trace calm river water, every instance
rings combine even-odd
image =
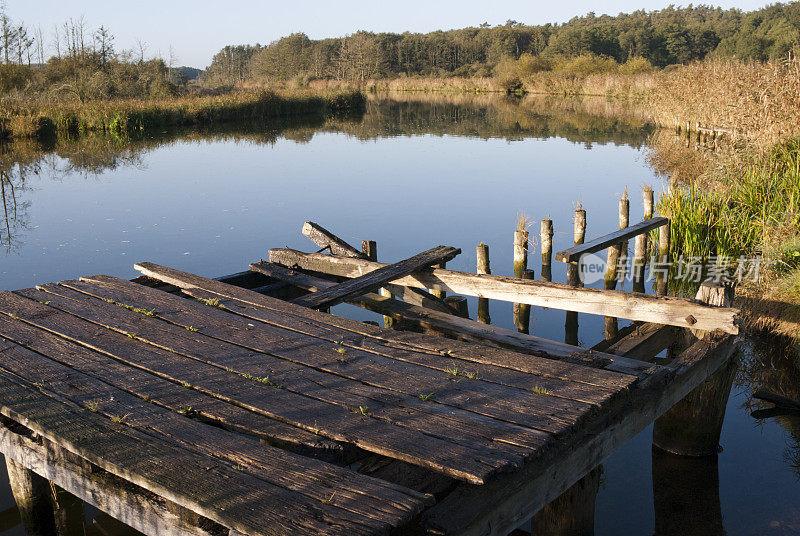
[[[45,145],[18,143],[0,148],[7,225],[0,225],[0,286],[9,290],[98,272],[131,279],[134,262],[147,260],[212,277],[241,270],[274,247],[287,246],[308,251],[317,249],[298,232],[305,220],[317,221],[353,244],[365,239],[377,240],[380,260],[396,261],[439,244],[458,246],[465,252],[449,264],[453,269],[475,271],[475,244],[489,244],[493,274],[511,274],[513,230],[519,213],[533,218],[532,236],[538,235],[538,220],[548,216],[554,221],[556,251],[572,244],[572,213],[579,202],[588,211],[588,238],[617,228],[617,199],[628,188],[633,222],[642,215],[640,188],[647,183],[660,192],[662,181],[647,162],[649,127],[639,120],[613,118],[605,103],[570,104],[481,98],[405,97],[372,99],[363,118],[234,128],[210,132],[168,132],[156,139],[128,141],[88,138]],[[796,348],[752,343],[744,354],[744,368],[730,398],[717,462],[670,461],[675,479],[688,470],[705,484],[684,504],[654,492],[650,427],[605,462],[595,517],[595,534],[800,534],[800,424],[797,417],[751,418],[748,394],[759,383],[777,382],[787,389],[800,390]],[[564,312],[534,309],[532,331],[538,336],[564,340]],[[0,491],[0,534],[23,534],[13,523],[13,500],[5,484]],[[579,340],[589,347],[603,338],[603,318],[581,315]],[[511,305],[491,302],[491,317],[494,324],[513,328]],[[340,305],[337,312],[361,319],[375,319],[370,313]],[[555,262],[553,280],[564,282],[564,266]],[[539,276],[538,249],[534,251],[531,264]]]

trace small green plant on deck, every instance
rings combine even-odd
[[[551,391],[547,389],[536,386],[532,388],[531,387],[530,391],[535,394],[546,395],[552,395],[552,391]]]
[[[197,300],[202,303],[208,306],[215,307],[222,307],[218,298],[198,298]]]
[[[436,393],[432,392],[428,394],[419,394],[418,396],[420,400],[427,401],[431,399],[435,394]]]
[[[116,424],[125,424],[127,420],[130,416],[131,414],[129,413],[124,415],[118,416],[116,415],[111,417],[112,422]]]

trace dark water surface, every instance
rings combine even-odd
[[[520,212],[535,219],[531,232],[538,243],[538,220],[547,216],[554,220],[556,250],[571,246],[573,209],[581,201],[588,214],[588,238],[617,228],[617,201],[626,187],[631,193],[631,222],[641,216],[640,187],[647,182],[659,191],[662,183],[648,163],[647,144],[651,131],[642,121],[614,117],[606,103],[573,104],[416,96],[371,100],[364,118],[229,128],[220,131],[165,133],[157,139],[126,141],[92,138],[46,144],[18,143],[0,148],[6,226],[0,226],[2,289],[13,289],[95,273],[134,278],[133,262],[147,260],[212,277],[242,270],[272,247],[287,246],[310,251],[316,248],[298,232],[304,220],[315,220],[356,245],[363,239],[377,240],[380,260],[394,261],[439,244],[461,247],[464,253],[449,264],[453,269],[475,271],[474,247],[480,242],[490,245],[493,274],[511,274],[513,229]],[[777,385],[783,393],[800,392],[797,349],[754,341],[747,346],[743,369],[729,401],[718,460],[664,460],[652,455],[650,427],[605,462],[595,517],[596,534],[723,534],[800,534],[800,420],[790,416],[757,420],[750,416],[749,394],[757,384]],[[532,333],[557,340],[564,340],[564,312],[534,308]],[[699,482],[690,501],[676,501],[674,495],[653,491],[653,473]],[[603,318],[581,315],[579,340],[589,347],[603,338]],[[510,304],[491,302],[491,316],[494,324],[513,328]],[[374,315],[345,305],[336,312],[360,319],[375,319]],[[6,485],[0,492],[0,511],[14,506]],[[553,280],[565,281],[563,265],[555,262]],[[529,262],[539,276],[537,247]],[[0,534],[22,534],[18,526]],[[477,302],[469,300],[473,316]]]

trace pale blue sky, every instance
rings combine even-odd
[[[493,25],[511,19],[530,24],[565,21],[588,12],[615,14],[643,8],[649,10],[665,8],[670,0],[607,0],[601,4],[584,0],[541,1],[505,0],[443,0],[406,0],[402,2],[338,0],[224,1],[180,0],[6,0],[8,14],[16,20],[22,20],[29,26],[41,25],[49,41],[54,24],[60,24],[69,18],[84,15],[89,26],[93,28],[103,24],[115,35],[117,48],[133,48],[139,38],[148,44],[150,54],[160,53],[165,58],[172,45],[180,64],[204,68],[215,53],[226,44],[267,43],[292,32],[303,31],[313,38],[340,36],[362,29],[377,31],[425,31],[456,28],[488,22]],[[771,3],[758,0],[725,0],[711,3],[726,8],[755,9]]]

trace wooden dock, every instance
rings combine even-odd
[[[399,301],[369,293],[384,285],[439,287],[448,292],[504,293],[504,280],[484,274],[481,288],[446,270],[425,268],[456,255],[454,248],[438,248],[394,265],[377,266],[340,284],[264,263],[261,270],[214,280],[147,262],[136,266],[147,278],[134,282],[99,274],[0,294],[0,449],[7,458],[146,534],[206,535],[319,534],[507,534],[702,383],[728,360],[736,344],[731,325],[722,321],[714,334],[643,323],[596,349],[583,349],[498,329],[421,306],[418,293],[398,310]],[[415,332],[389,330],[317,311],[339,301],[367,300],[383,304],[381,313],[423,321],[429,313],[443,330],[450,320],[467,334],[466,341]],[[560,286],[516,279],[512,300],[549,293]],[[696,316],[707,329],[724,307],[673,300],[672,312],[689,306],[709,314]],[[673,361],[651,359],[676,340],[676,329],[685,334],[686,349]],[[330,258],[340,264],[373,262],[350,254]],[[546,285],[524,296],[518,285]],[[297,276],[296,287],[284,284]]]

